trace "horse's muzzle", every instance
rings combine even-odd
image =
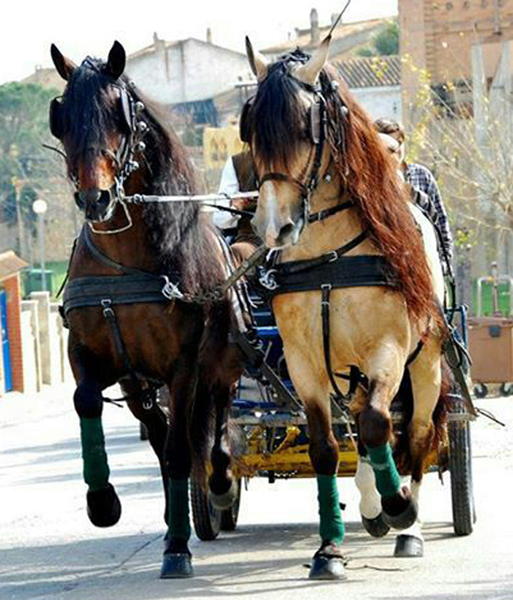
[[[78,190],[75,194],[75,202],[78,208],[84,212],[87,220],[99,222],[106,221],[111,218],[114,205],[114,200],[113,195],[110,190],[93,189]]]

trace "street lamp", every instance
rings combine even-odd
[[[44,217],[48,207],[46,202],[42,199],[36,199],[32,205],[32,209],[37,216],[38,222],[38,235],[40,247],[40,258],[42,282],[42,291],[46,291],[47,288],[46,283],[45,258],[44,237]]]

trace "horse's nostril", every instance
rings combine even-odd
[[[280,239],[283,239],[292,233],[294,229],[294,224],[292,223],[288,223],[281,228],[279,236]]]
[[[98,199],[98,204],[105,206],[108,206],[110,202],[110,192],[107,190],[102,190]]]

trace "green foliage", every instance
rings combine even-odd
[[[383,56],[397,55],[399,52],[399,28],[397,22],[390,22],[384,30],[377,35],[374,41],[375,48],[378,55]]]
[[[48,174],[53,165],[52,158],[42,147],[43,142],[51,140],[48,129],[48,112],[49,102],[59,92],[34,84],[25,84],[14,82],[0,86],[0,219],[13,225],[17,222],[15,187],[17,183],[20,195],[20,210],[23,221],[29,225],[34,224],[34,217],[31,207],[36,195],[37,182],[43,180]]]
[[[359,56],[365,57],[380,56],[389,56],[399,54],[399,29],[397,21],[390,21],[383,30],[374,37],[369,46],[360,49],[355,53]]]

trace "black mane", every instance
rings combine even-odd
[[[143,102],[145,109],[139,117],[149,126],[144,138],[146,146],[144,152],[136,157],[144,173],[144,189],[131,189],[130,177],[125,184],[126,191],[156,195],[189,195],[197,193],[197,178],[183,146],[159,108],[142,94],[124,74],[117,82],[103,71],[105,64],[102,60],[87,58],[72,74],[63,97],[63,118],[67,128],[66,148],[68,155],[68,169],[71,175],[75,174],[77,164],[91,162],[84,160],[88,152],[94,152],[107,147],[107,136],[112,132],[123,131],[122,112],[109,93],[110,85],[124,85],[134,100]],[[157,260],[164,272],[179,269],[183,285],[189,290],[198,291],[210,288],[221,276],[206,234],[206,224],[200,216],[200,204],[193,202],[149,203],[144,207],[144,218],[148,226],[148,242],[153,248]]]

